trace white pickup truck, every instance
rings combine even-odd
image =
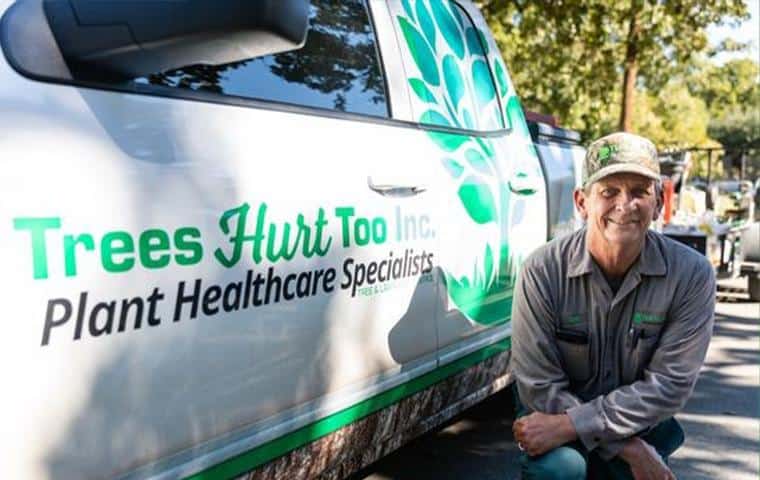
[[[428,0],[170,0],[0,0],[0,185],[0,256],[4,333],[0,341],[1,410],[0,479],[105,479],[340,478],[507,385],[512,287],[522,259],[548,238],[547,181],[506,67],[479,11],[470,1]]]

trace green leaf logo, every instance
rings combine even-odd
[[[415,21],[413,11],[409,2],[409,0],[402,0],[402,4],[406,14],[413,21]]]
[[[493,255],[490,245],[486,245],[485,255],[484,260],[484,271],[486,278],[490,280],[492,276],[494,268]]]
[[[465,49],[458,23],[454,18],[444,3],[451,3],[438,0],[433,0],[431,3],[433,14],[439,29],[442,33],[443,37],[459,59],[464,59]],[[454,9],[458,8],[454,5],[450,6]]]
[[[443,60],[443,71],[445,82],[451,102],[455,110],[458,110],[458,106],[461,100],[464,95],[465,89],[464,81],[461,73],[459,69],[457,60],[451,55],[446,55]]]
[[[436,63],[434,54],[424,38],[416,28],[403,17],[399,17],[399,22],[403,33],[411,54],[425,81],[429,84],[436,86],[440,85],[440,79]]]
[[[458,8],[456,6],[453,2],[449,1],[448,4],[461,29],[464,30],[465,26],[464,21],[462,17],[459,12]]]
[[[423,102],[430,103],[437,103],[436,99],[434,95],[422,80],[414,78],[409,80],[410,85],[415,93]]]
[[[418,1],[416,4],[416,8],[418,20],[424,34],[433,52],[436,52],[436,27],[430,14],[423,1]]]
[[[472,66],[472,74],[475,86],[475,92],[479,102],[483,106],[487,104],[495,98],[496,93],[494,90],[488,66],[488,64],[481,60],[476,60]]]
[[[478,55],[482,55],[482,49],[480,48],[479,41],[476,30],[473,28],[467,28],[466,33],[466,40],[469,52],[471,56]]]
[[[475,125],[471,114],[468,109],[464,108],[462,110],[462,115],[465,126],[469,129],[474,129]]]
[[[482,33],[474,28],[471,27],[466,30],[466,39],[469,52],[471,56],[479,56],[486,57],[488,53],[488,47],[485,38]]]
[[[478,35],[481,41],[480,45],[484,50],[482,54],[482,55],[487,56],[489,53],[489,48],[487,39],[485,34],[482,30],[478,29]]]
[[[421,78],[410,78],[409,84],[415,96],[424,106],[419,121],[424,124],[474,130],[480,128],[503,128],[506,120],[512,128],[527,135],[527,127],[517,96],[508,97],[510,86],[506,70],[496,52],[490,56],[486,35],[463,17],[458,6],[449,0],[402,0],[401,4],[406,15],[397,17],[409,54],[420,73]],[[479,230],[485,241],[479,256],[473,258],[472,271],[460,277],[445,271],[448,293],[451,300],[467,318],[482,325],[494,325],[505,321],[511,306],[511,291],[519,261],[512,258],[507,239],[512,194],[529,195],[535,192],[534,180],[519,172],[509,183],[501,183],[506,173],[501,171],[493,141],[487,137],[429,130],[425,132],[441,150],[447,153],[440,163],[454,183],[461,207],[475,225],[497,224],[498,230]],[[493,64],[493,75],[488,65]],[[487,232],[498,231],[497,236]]]
[[[491,223],[497,219],[497,214],[495,201],[490,189],[487,184],[483,182],[475,176],[469,176],[459,188],[458,194],[467,212],[474,222],[481,224]]]
[[[444,166],[449,173],[453,179],[459,178],[462,174],[465,168],[455,160],[446,158],[442,160]]]
[[[428,131],[428,136],[443,150],[449,152],[455,151],[463,144],[469,141],[469,137],[459,134],[432,131]],[[420,121],[426,121],[424,114]],[[434,112],[439,116],[441,115]]]
[[[618,152],[618,148],[617,145],[604,145],[599,149],[598,154],[598,158],[601,167],[607,166],[612,155]]]
[[[509,127],[514,129],[523,135],[530,135],[525,120],[522,108],[518,99],[515,95],[508,100],[506,108],[507,118],[509,122]]]
[[[493,172],[489,163],[487,159],[483,155],[479,150],[473,149],[468,149],[465,153],[465,157],[471,167],[477,171],[481,173],[489,176],[493,176]]]
[[[434,110],[427,110],[421,117],[421,122],[428,124],[450,127],[451,125],[447,118],[442,115],[438,112]]]
[[[501,97],[507,96],[508,90],[508,85],[504,69],[499,61],[494,61],[494,71],[499,87],[499,92]]]

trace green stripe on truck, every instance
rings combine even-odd
[[[345,409],[230,459],[186,478],[186,480],[225,480],[241,475],[285,454],[318,439],[429,387],[443,380],[511,348],[511,338],[507,338],[463,357],[457,360]]]

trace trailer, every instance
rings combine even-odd
[[[661,230],[664,235],[690,246],[707,257],[715,269],[717,279],[747,276],[749,297],[753,301],[760,301],[760,222],[754,221],[757,187],[742,177],[738,180],[727,180],[696,182],[687,186],[691,150],[661,154],[660,159],[665,201]]]

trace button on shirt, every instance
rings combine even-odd
[[[588,450],[596,449],[603,458],[610,459],[618,454],[627,438],[643,431],[672,416],[684,406],[693,389],[707,350],[713,327],[715,292],[714,272],[707,259],[694,250],[649,230],[641,254],[626,274],[618,291],[614,294],[602,271],[585,247],[586,228],[542,246],[526,260],[515,288],[512,316],[512,367],[521,401],[528,410],[554,414],[567,412],[581,441]]]

